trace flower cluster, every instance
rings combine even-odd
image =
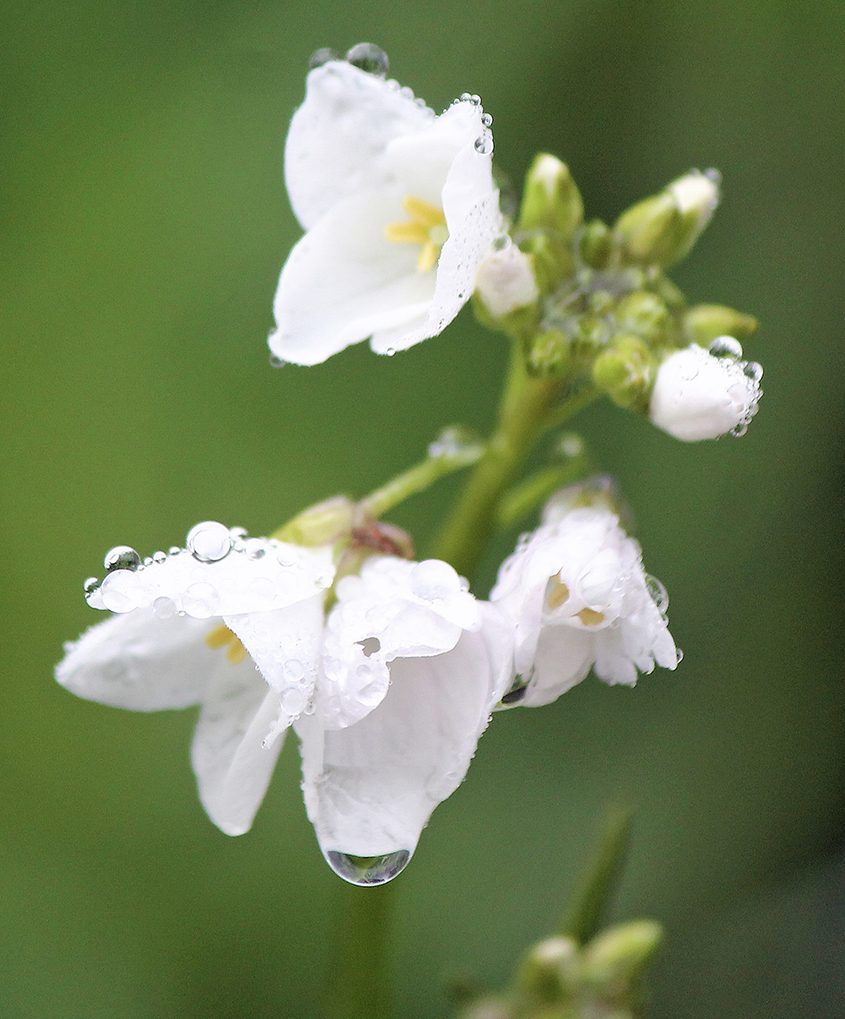
[[[623,527],[616,504],[602,484],[562,485],[573,465],[551,466],[516,484],[531,447],[582,403],[603,395],[685,442],[743,434],[757,409],[762,368],[744,360],[740,342],[756,328],[754,319],[721,305],[689,305],[664,271],[690,251],[719,203],[718,173],[692,171],[625,212],[612,224],[585,220],[582,197],[565,163],[542,153],[529,169],[519,215],[512,223],[501,212],[492,168],[492,119],[475,94],[464,93],[439,115],[387,76],[387,56],[371,44],[359,44],[343,60],[319,50],[308,76],[305,100],[292,119],[285,152],[285,174],[292,207],[305,232],[281,269],[270,346],[275,359],[312,366],[367,338],[375,352],[389,355],[441,333],[471,298],[479,321],[509,336],[515,358],[496,432],[486,444],[454,428],[429,449],[429,460],[357,504],[341,497],[306,511],[268,539],[206,520],[191,530],[184,545],[143,559],[126,545],[107,553],[104,579],[85,582],[89,605],[112,614],[66,648],[56,679],[79,697],[140,711],[200,706],[191,757],[203,806],[218,828],[234,836],[250,829],[288,730],[300,740],[306,807],[325,858],[340,876],[357,884],[382,884],[405,867],[434,808],[458,788],[495,708],[549,704],[592,672],[606,683],[632,685],[657,665],[673,670],[681,658],[667,627],[665,589],[644,571],[640,547]],[[410,537],[380,521],[384,511],[446,472],[479,462],[442,557],[414,561]],[[508,526],[545,502],[541,523],[503,563],[488,600],[479,600],[447,558],[467,573],[496,526]]]
[[[338,874],[358,884],[381,883],[398,873],[409,859],[434,808],[461,784],[492,711],[522,690],[524,705],[548,703],[584,677],[592,666],[608,682],[634,683],[637,669],[650,672],[655,661],[673,669],[677,657],[660,605],[654,603],[637,547],[607,507],[574,508],[527,536],[504,565],[489,602],[476,599],[449,563],[434,559],[419,562],[373,551],[355,574],[336,576],[347,546],[342,541],[311,549],[207,521],[193,528],[185,545],[142,559],[128,546],[107,552],[105,579],[88,581],[88,604],[113,614],[69,645],[56,673],[58,681],[77,696],[141,712],[200,705],[191,758],[201,800],[212,821],[230,836],[247,832],[265,792],[286,733],[292,727],[300,740],[306,807],[325,857]]]

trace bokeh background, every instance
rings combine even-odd
[[[505,360],[504,344],[463,315],[444,337],[389,360],[355,348],[320,368],[270,370],[265,344],[277,271],[298,233],[280,179],[283,138],[311,49],[372,39],[388,49],[394,74],[438,107],[463,90],[478,91],[495,117],[497,164],[518,182],[535,150],[550,149],[569,162],[592,214],[608,217],[691,166],[718,166],[725,176],[724,204],[694,254],[674,275],[693,300],[719,300],[759,315],[764,325],[747,349],[766,366],[763,409],[745,439],[687,447],[604,405],[578,420],[602,465],[618,476],[635,512],[648,566],[672,592],[671,625],[687,656],[678,673],[647,676],[633,692],[588,681],[549,708],[497,716],[464,785],[438,812],[396,890],[393,968],[401,1017],[445,1016],[444,981],[464,970],[501,985],[524,945],[551,930],[590,851],[605,804],[624,801],[638,808],[636,842],[615,916],[663,919],[669,939],[652,981],[656,1019],[845,1015],[845,881],[843,783],[841,448],[845,4],[818,2],[598,2],[442,4],[162,0],[33,4],[7,1],[0,10],[1,227],[3,629],[0,785],[0,1015],[18,1017],[320,1016],[341,885],[322,861],[302,808],[292,740],[252,833],[232,841],[213,829],[197,803],[187,759],[193,712],[135,716],[73,699],[50,676],[63,642],[92,622],[79,587],[109,546],[124,541],[146,552],[181,541],[191,523],[210,517],[265,533],[306,504],[340,490],[362,494],[416,458],[441,424],[488,426]],[[424,543],[457,487],[450,481],[394,515]],[[491,556],[478,583],[490,582],[497,555]]]

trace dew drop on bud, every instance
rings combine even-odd
[[[758,362],[748,362],[743,365],[743,371],[746,376],[754,382],[759,383],[763,376],[763,368]]]
[[[347,51],[345,58],[347,62],[363,71],[385,78],[389,68],[389,60],[385,51],[372,43],[364,42],[356,45]]]
[[[337,851],[327,851],[326,856],[327,861],[335,873],[349,883],[360,886],[372,886],[384,884],[391,880],[404,870],[411,857],[409,850],[399,850],[392,853],[379,856],[366,857],[353,855]]]
[[[493,144],[492,135],[487,131],[486,131],[475,140],[474,147],[476,152],[483,155],[488,155],[492,153],[493,149]]]
[[[116,570],[136,570],[141,563],[141,558],[135,549],[124,545],[113,547],[108,551],[104,558],[104,566],[106,570],[110,572]]]
[[[312,53],[308,61],[308,69],[311,70],[322,66],[331,61],[340,59],[338,55],[331,47],[321,47]]]
[[[741,344],[733,337],[725,335],[725,336],[716,337],[708,346],[708,350],[711,355],[718,358],[725,358],[738,359],[742,357],[743,352]]]
[[[83,590],[86,597],[94,593],[100,586],[100,581],[97,577],[91,576],[86,579],[83,584]]]
[[[221,523],[213,521],[204,521],[194,526],[188,534],[186,541],[186,547],[193,557],[199,561],[207,563],[221,560],[228,554],[231,548],[232,541],[229,529]]]

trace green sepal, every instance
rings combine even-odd
[[[593,365],[592,376],[595,386],[603,391],[618,405],[626,409],[644,412],[647,408],[657,366],[653,353],[644,341],[634,334],[620,334],[615,337],[610,348],[598,356]]]

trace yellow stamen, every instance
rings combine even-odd
[[[205,643],[212,649],[226,648],[226,658],[233,664],[238,664],[247,657],[247,652],[240,640],[225,624],[221,624],[205,636]]]
[[[570,598],[570,593],[567,585],[561,582],[557,578],[553,578],[551,589],[547,595],[547,605],[549,609],[556,609],[565,603]]]
[[[586,626],[592,626],[597,625],[604,622],[605,618],[604,614],[595,610],[588,608],[584,608],[576,614]]]
[[[417,261],[418,272],[428,272],[436,265],[440,251],[448,236],[444,213],[441,209],[413,195],[407,195],[401,203],[409,219],[390,223],[385,228],[385,239],[394,243],[420,245],[421,249]]]

